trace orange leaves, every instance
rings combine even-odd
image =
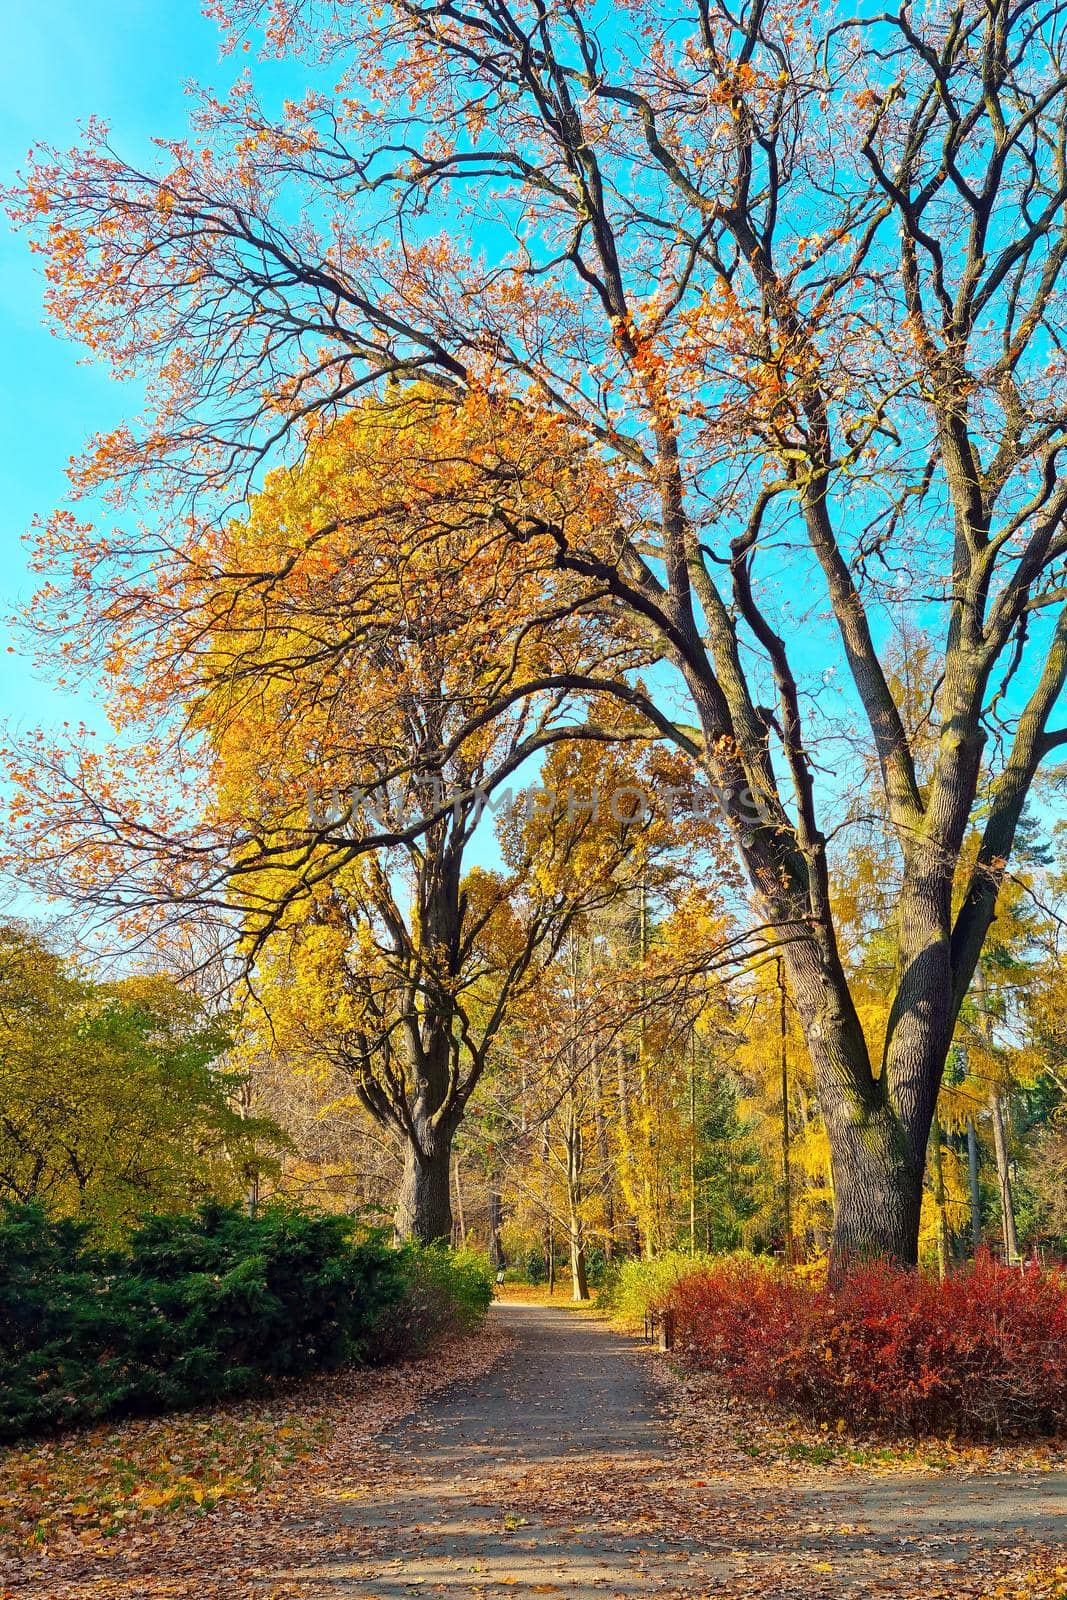
[[[136,1421],[66,1435],[60,1440],[11,1446],[0,1462],[0,1588],[6,1596],[5,1580],[38,1593],[55,1593],[66,1579],[84,1578],[87,1545],[92,1551],[94,1593],[112,1582],[95,1563],[111,1557],[124,1594],[170,1593],[179,1571],[204,1578],[216,1572],[229,1595],[271,1548],[279,1564],[295,1558],[297,1542],[286,1556],[284,1518],[298,1511],[305,1529],[324,1492],[340,1477],[371,1474],[367,1443],[424,1399],[454,1382],[475,1377],[495,1361],[505,1341],[490,1330],[435,1352],[432,1361],[410,1362],[383,1372],[332,1373],[281,1390],[276,1396],[219,1408],[215,1412]]]

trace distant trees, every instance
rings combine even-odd
[[[663,830],[661,852],[647,850],[641,869],[607,906],[576,918],[554,958],[508,1020],[480,1110],[467,1134],[474,1146],[492,1146],[502,1182],[510,1238],[527,1254],[562,1249],[569,1258],[573,1295],[585,1299],[594,1268],[636,1253],[647,1256],[700,1243],[712,1230],[717,1244],[737,1246],[749,1209],[740,1167],[758,1158],[728,1106],[737,1110],[730,1062],[737,1045],[726,980],[752,958],[752,943],[735,929],[722,905],[687,883],[687,857],[674,830]],[[717,1169],[713,1140],[730,1140],[730,1173]],[[703,825],[689,821],[690,844],[699,838]]]
[[[731,919],[688,892],[680,863],[667,857],[650,893],[634,892],[573,932],[516,1018],[468,1142],[493,1148],[501,1165],[509,1247],[520,1261],[576,1250],[575,1284],[625,1255],[745,1247],[797,1261],[823,1258],[832,1234],[834,1191],[831,1152],[795,1007],[780,982],[776,957],[751,940],[730,941]],[[1012,1261],[1037,1251],[1055,1260],[1067,1247],[1062,1204],[1064,1077],[1058,1023],[1064,968],[1058,933],[1063,919],[1062,879],[1030,822],[1027,851],[1001,898],[1001,911],[983,958],[985,974],[961,1014],[932,1132],[919,1242],[923,1262],[946,1272],[983,1244]],[[883,968],[893,957],[894,879],[872,836],[834,887],[838,913],[852,952],[849,973],[865,1028],[877,1038],[890,1000]]]
[[[243,1117],[237,1097],[240,1079],[224,1065],[231,1035],[227,1020],[213,1016],[166,977],[132,977],[108,983],[92,982],[30,934],[11,924],[0,927],[0,1198],[46,1203],[56,1214],[85,1219],[99,1239],[114,1240],[147,1212],[183,1209],[207,1198],[242,1198],[254,1174],[268,1166],[282,1141],[278,1127],[263,1119]]]

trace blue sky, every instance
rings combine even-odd
[[[220,59],[218,29],[199,12],[199,0],[104,0],[89,8],[83,0],[52,0],[52,4],[9,6],[0,66],[0,182],[11,181],[35,139],[67,146],[77,138],[79,124],[93,114],[110,124],[117,148],[151,161],[151,139],[183,134],[189,107],[183,86],[190,80],[224,89],[251,58]],[[80,359],[79,349],[51,335],[43,323],[40,272],[26,244],[0,217],[0,583],[0,715],[18,728],[83,719],[102,731],[105,717],[89,694],[63,694],[36,670],[5,620],[33,591],[22,537],[35,513],[48,513],[66,494],[65,465],[92,430],[110,427],[137,407],[137,393],[111,381],[104,369]],[[253,62],[254,77],[268,99],[302,91],[302,72],[293,66]],[[815,671],[833,657],[819,626],[801,625],[801,654]]]
[[[123,152],[151,159],[151,139],[179,135],[186,130],[188,103],[183,87],[192,79],[216,87],[228,85],[249,60],[220,60],[218,30],[199,11],[198,0],[107,0],[51,0],[50,4],[8,6],[0,62],[0,184],[10,184],[38,139],[64,147],[77,141],[79,124],[93,114],[105,120]],[[36,665],[8,619],[29,600],[35,587],[23,538],[35,514],[48,514],[67,494],[66,465],[92,431],[112,426],[137,406],[136,392],[111,380],[103,367],[85,361],[77,347],[51,334],[43,322],[41,268],[0,213],[0,719],[14,731],[81,721],[105,733],[107,715],[88,687],[76,693],[59,690]],[[16,886],[5,886],[3,909],[35,917],[44,908]],[[275,91],[298,91],[292,68],[256,66],[256,80],[270,79]]]
[[[116,144],[128,153],[150,155],[150,139],[183,133],[188,110],[183,87],[191,78],[214,86],[227,85],[249,59],[219,61],[219,31],[199,12],[197,0],[134,0],[53,0],[48,4],[10,6],[5,17],[4,51],[0,55],[0,182],[10,182],[35,139],[68,146],[76,140],[79,123],[93,113],[111,124]],[[14,639],[6,619],[33,593],[22,537],[35,513],[47,513],[65,496],[65,465],[91,431],[117,422],[137,401],[99,367],[79,361],[79,349],[51,335],[43,323],[40,273],[23,238],[13,234],[5,218],[0,223],[0,606],[4,646],[0,651],[0,706],[16,727],[85,717],[98,727],[103,719],[87,695],[65,696],[42,679]],[[283,68],[257,67],[256,78],[279,76]]]
[[[299,68],[241,58],[220,59],[217,27],[200,13],[198,0],[100,0],[91,8],[82,0],[52,0],[52,4],[10,7],[0,68],[0,183],[11,181],[37,139],[66,147],[77,140],[79,125],[93,114],[109,124],[115,146],[128,156],[151,161],[153,138],[179,136],[187,129],[188,101],[183,88],[190,80],[222,89],[251,64],[257,85],[268,97],[299,94],[303,86]],[[0,717],[15,729],[82,721],[104,734],[107,717],[89,692],[60,691],[34,663],[6,619],[33,594],[23,537],[35,513],[48,514],[66,493],[65,465],[93,430],[109,428],[137,409],[137,390],[111,381],[103,367],[85,360],[76,346],[52,335],[43,323],[41,271],[26,244],[0,217],[0,561]],[[496,855],[488,822],[481,846],[490,860]]]

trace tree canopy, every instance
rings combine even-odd
[[[406,424],[377,443],[369,526],[412,526],[444,491],[466,510],[438,527],[448,556],[415,566],[419,603],[432,614],[469,575],[452,640],[477,689],[456,685],[454,751],[519,702],[581,721],[587,695],[687,753],[715,791],[746,879],[753,924],[775,929],[833,1153],[836,1255],[915,1258],[929,1131],[959,1012],[979,961],[1025,803],[1040,765],[1067,737],[1054,716],[1067,673],[1062,312],[1067,219],[1062,5],[940,2],[923,12],[841,18],[780,0],[669,6],[358,4],[236,2],[221,9],[235,40],[265,24],[266,50],[304,61],[324,82],[275,115],[244,76],[225,97],[200,96],[189,139],[167,143],[151,169],[116,154],[98,125],[71,154],[42,150],[10,203],[44,254],[53,320],[118,370],[148,378],[145,416],[92,443],[74,482],[129,504],[120,533],[87,527],[65,510],[41,531],[52,623],[68,657],[106,660],[122,711],[152,731],[120,782],[88,747],[15,761],[31,823],[18,846],[27,874],[72,876],[70,841],[91,870],[73,888],[120,908],[188,902],[242,912],[251,856],[280,860],[250,821],[203,797],[192,824],[174,813],[191,748],[176,730],[200,666],[204,616],[239,590],[252,606],[287,567],[231,566],[220,521],[277,458],[321,460],[331,428],[395,381],[416,381],[436,398],[434,474],[411,462]],[[865,1036],[833,902],[832,868],[855,790],[871,772],[892,840],[897,899],[891,993],[880,1039]],[[905,635],[930,651],[933,687],[920,709],[886,663]],[[285,841],[297,885],[322,832]],[[298,558],[330,568],[329,515]],[[473,506],[493,553],[469,560]],[[636,674],[651,657],[673,687],[668,697]],[[361,627],[360,671],[381,670]],[[170,784],[153,788],[165,751],[173,758]],[[460,418],[460,461],[446,436]]]
[[[214,1015],[166,976],[129,977],[111,982],[93,982],[31,934],[10,923],[0,930],[0,1192],[9,1199],[42,1201],[60,1215],[84,1218],[100,1237],[113,1241],[147,1212],[181,1209],[209,1196],[241,1197],[256,1173],[268,1169],[285,1140],[277,1126],[263,1118],[242,1116],[237,1094],[241,1078],[224,1064],[232,1041],[231,1020]]]

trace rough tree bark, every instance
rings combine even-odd
[[[451,1198],[451,1139],[435,1136],[421,1141],[419,1150],[411,1143],[405,1144],[403,1173],[396,1203],[394,1229],[398,1240],[428,1244],[451,1240],[453,1222]]]
[[[452,1191],[452,1151],[454,1134],[463,1111],[454,1091],[458,1080],[458,1044],[453,1036],[451,1011],[446,996],[442,1004],[427,1003],[422,1016],[410,1015],[406,1027],[409,1073],[415,1089],[409,1112],[402,1107],[400,1117],[404,1159],[403,1172],[394,1215],[394,1229],[398,1240],[427,1244],[451,1241],[453,1224]]]

